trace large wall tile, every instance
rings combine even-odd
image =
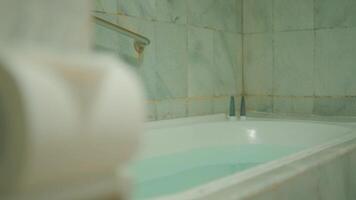
[[[95,35],[94,48],[97,50],[102,51],[109,52],[113,54],[117,54],[119,49],[118,46],[119,37],[117,33],[100,25],[96,24],[95,23],[94,30],[94,37]],[[98,14],[97,12],[96,16],[111,22],[113,23],[117,23],[117,17],[113,15],[105,14]]]
[[[146,97],[147,99],[152,100],[157,99],[157,94],[158,92],[156,87],[157,83],[158,77],[157,73],[153,67],[148,65],[149,66],[145,66],[139,69],[139,73],[141,77],[145,91]]]
[[[188,76],[189,96],[214,96],[214,89],[216,81],[215,71],[213,61],[213,40],[214,32],[211,30],[199,28],[190,27],[188,31],[188,68]]]
[[[213,99],[213,113],[218,114],[222,113],[227,114],[229,113],[230,97],[218,97]],[[238,108],[238,102],[236,97],[235,100],[235,108]]]
[[[158,91],[157,98],[178,97],[187,97],[187,41],[187,30],[186,26],[180,26],[172,24],[164,23],[158,23],[158,21],[155,25],[156,37],[156,48],[157,64],[155,68],[158,75],[158,79],[156,87]]]
[[[274,0],[274,15],[273,13],[274,19],[274,30],[278,31],[283,30],[290,30],[309,29],[313,29],[314,20],[313,16],[314,0]]]
[[[195,116],[208,115],[213,113],[213,99],[209,98],[205,99],[190,99],[188,102],[188,115],[191,116]]]
[[[250,112],[272,112],[273,110],[273,97],[269,96],[248,96],[245,98],[246,104],[247,113]]]
[[[283,95],[302,96],[313,95],[313,65],[314,35],[312,31],[299,31],[297,32],[280,32],[275,34],[275,62],[273,78],[273,90],[275,95]]]
[[[156,86],[158,85],[159,77],[156,67],[157,63],[156,58],[156,52],[155,29],[155,22],[151,22],[135,18],[124,16],[119,16],[118,20],[118,24],[131,30],[144,35],[149,38],[151,42],[145,49],[141,59],[133,49],[133,40],[129,38],[119,37],[121,38],[118,44],[119,51],[121,56],[128,60],[135,60],[142,59],[138,62],[140,63],[137,70],[141,76],[143,84],[146,89],[147,98],[152,100],[153,99],[157,99],[158,91]],[[126,47],[129,46],[129,48]]]
[[[117,34],[118,38],[118,42],[117,44],[119,57],[125,61],[129,64],[135,67],[137,67],[141,65],[142,60],[143,59],[138,57],[133,44],[133,40],[125,35],[121,34]],[[118,20],[117,24],[137,32],[138,26],[139,28],[140,21],[126,16],[118,16]],[[149,50],[152,47],[148,47]]]
[[[315,24],[316,28],[323,28],[328,27],[326,28],[339,27],[356,27],[356,1],[352,0],[315,0]]]
[[[318,97],[320,98],[315,98],[314,103],[314,114],[320,115],[333,116],[349,116],[356,115],[356,97],[350,97],[346,98],[340,97],[341,98],[323,97]]]
[[[146,120],[149,121],[153,121],[157,119],[156,116],[157,116],[156,103],[154,102],[147,102],[146,105]]]
[[[101,11],[107,13],[115,14],[117,13],[117,9],[118,5],[117,4],[118,0],[95,0],[95,2],[94,7],[96,11]]]
[[[233,32],[241,32],[241,0],[187,0],[188,4],[189,14],[188,19],[188,23],[195,26],[204,27],[221,30]]]
[[[102,3],[101,5],[101,0],[94,0],[93,3],[93,7],[94,11],[99,12],[104,12],[104,9]]]
[[[277,113],[302,114],[312,114],[313,112],[314,99],[310,97],[309,98],[297,97],[284,97],[274,96],[273,99],[273,112]]]
[[[215,96],[232,95],[239,94],[241,90],[241,78],[242,74],[241,57],[242,52],[241,45],[241,35],[233,33],[229,33],[217,31],[214,32],[213,45],[213,57],[214,59],[213,66],[215,76],[214,93]]]
[[[273,39],[271,34],[247,34],[244,38],[244,53],[245,89],[248,94],[257,95],[265,95],[272,94],[272,86],[273,64],[273,54],[272,43]]]
[[[118,0],[118,13],[120,13],[125,15],[139,17],[147,19],[155,19],[156,17],[156,0]]]
[[[182,24],[186,24],[187,22],[187,4],[186,0],[156,0],[156,19],[159,21],[164,21],[174,23]]]
[[[356,28],[351,29],[320,30],[316,32],[316,59],[315,78],[316,82],[315,89],[316,95],[325,96],[345,96],[343,95],[351,96],[356,95],[356,78],[355,80],[356,69],[355,65],[356,61]]]
[[[94,29],[95,33],[96,41],[95,39],[95,44],[94,48],[99,51],[103,51],[112,53],[116,53],[118,50],[117,44],[118,38],[116,32],[106,29],[106,28],[99,25],[95,25]]]
[[[157,111],[157,118],[158,120],[175,118],[186,117],[187,113],[186,99],[168,99],[167,100],[163,100],[156,103]]]
[[[272,30],[273,25],[272,12],[272,0],[244,0],[243,3],[243,16],[243,31],[246,33],[267,32],[273,31]]]

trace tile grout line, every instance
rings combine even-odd
[[[314,28],[316,27],[311,28],[293,29],[288,30],[284,30],[274,31],[278,33],[291,32],[295,32],[310,31],[314,31],[331,30],[343,30],[352,29],[356,29],[356,26],[337,26],[333,27],[324,27]],[[268,32],[247,32],[246,35],[252,35],[265,34]]]
[[[315,114],[315,108],[316,90],[316,43],[317,33],[315,28],[316,26],[316,0],[313,0],[313,30],[314,28],[313,33],[314,38],[313,45],[313,103],[312,114]]]
[[[241,82],[242,86],[241,87],[241,96],[242,96],[246,95],[245,80],[245,51],[244,38],[245,40],[244,33],[244,1],[246,0],[241,0],[241,35],[241,80],[242,78]]]
[[[186,64],[187,72],[186,70],[187,76],[187,81],[186,79],[187,85],[187,92],[185,101],[186,105],[185,112],[186,112],[186,116],[189,116],[190,111],[189,107],[190,103],[189,99],[190,97],[190,92],[191,88],[190,85],[191,67],[188,61],[189,59],[189,41],[190,35],[189,37],[190,28],[188,25],[189,23],[191,12],[189,8],[187,0],[184,0],[186,8],[186,25],[185,23],[186,29],[186,53],[187,51],[186,58]]]
[[[274,78],[275,74],[275,35],[274,18],[274,0],[271,0],[271,4],[272,4],[271,8],[272,14],[271,12],[272,17],[271,15],[272,36],[272,82],[271,91],[272,95],[271,100],[271,112],[273,113],[275,112],[274,103],[274,93],[275,87],[274,89],[275,82]]]

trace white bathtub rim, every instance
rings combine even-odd
[[[250,121],[273,122],[280,121],[287,122],[308,123],[312,124],[333,125],[347,127],[352,128],[356,128],[356,122],[347,120],[347,118],[331,117],[319,117],[317,116],[309,118],[295,117],[278,118],[270,116],[272,117],[249,117],[245,120],[238,119],[235,121],[229,121],[230,123],[239,122]],[[145,129],[157,129],[175,127],[191,125],[210,122],[221,122],[228,121],[227,118],[226,114],[213,114],[215,115],[198,116],[172,119],[155,121],[147,122],[145,124]]]
[[[225,196],[224,200],[234,199],[235,200],[241,199],[247,196],[255,195],[261,192],[266,185],[256,182],[255,188],[250,188],[246,190],[246,188],[238,188],[237,185],[242,184],[247,181],[255,181],[251,179],[258,179],[262,175],[273,175],[273,171],[290,166],[296,163],[300,163],[304,169],[299,168],[298,170],[288,170],[291,172],[282,179],[287,179],[308,168],[307,166],[303,166],[303,162],[309,158],[322,153],[334,148],[334,147],[341,146],[351,141],[356,141],[356,131],[352,130],[350,133],[335,139],[334,139],[327,143],[303,150],[297,153],[266,163],[226,177],[221,178],[206,184],[204,184],[181,193],[171,195],[163,196],[159,198],[154,198],[157,200],[196,200],[209,199],[210,194],[211,195],[217,194],[222,191],[236,186],[233,196]],[[316,165],[336,157],[347,152],[348,151],[343,151],[339,152],[333,152],[337,154],[330,154],[323,160],[314,160]],[[356,143],[351,147],[352,148],[356,148]]]
[[[312,121],[317,120],[315,121],[338,122],[348,122],[355,123],[356,121],[356,116],[345,116],[339,115],[341,116],[336,115],[330,116],[332,115],[327,116],[311,114],[300,114],[290,113],[292,114],[286,113],[267,113],[250,111],[248,114],[247,118],[264,118],[282,120],[280,119],[299,120],[305,120]]]

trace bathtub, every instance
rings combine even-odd
[[[252,119],[241,121],[226,121],[224,114],[211,116],[171,120],[148,123],[140,154],[130,168],[134,178],[134,199],[185,200],[227,200],[250,199],[262,200],[271,199],[328,199],[347,200],[356,199],[356,174],[352,168],[356,169],[356,136],[354,123],[319,122],[290,120]]]

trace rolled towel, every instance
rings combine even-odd
[[[0,183],[0,199],[31,200],[49,199],[53,200],[76,199],[101,199],[114,196],[119,189],[116,184],[116,177],[117,169],[124,166],[135,150],[138,142],[138,135],[142,130],[144,118],[143,99],[140,85],[132,72],[122,63],[111,58],[92,55],[84,56],[53,56],[41,53],[34,53],[30,55],[26,53],[0,55]]]

